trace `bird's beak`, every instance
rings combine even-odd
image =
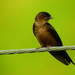
[[[49,17],[49,19],[53,19],[53,17]]]

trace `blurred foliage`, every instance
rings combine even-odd
[[[37,13],[39,13],[41,11],[45,11],[50,13],[54,19],[53,19],[49,21],[54,27],[56,29],[62,40],[64,45],[75,45],[75,11],[75,0],[26,0],[1,0],[0,3],[0,50],[15,49],[31,48],[35,48],[40,47],[40,45],[37,40],[33,34],[32,29],[33,24],[35,21],[34,19]],[[22,54],[6,55],[0,56],[0,74],[3,75],[56,75],[74,75],[75,73],[75,66],[71,64],[68,66],[65,65],[61,63],[50,55],[48,52],[41,52],[39,53],[32,53]],[[75,55],[74,57],[75,51],[68,51],[69,54],[71,58],[75,61]]]

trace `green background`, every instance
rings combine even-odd
[[[65,46],[70,45],[75,45],[75,0],[0,0],[0,50],[17,49],[31,48],[35,48],[40,47],[40,45],[37,40],[33,34],[32,29],[33,23],[35,22],[34,19],[37,13],[39,13],[41,11],[45,11],[50,13],[54,19],[50,20],[49,22],[52,24],[59,34]],[[47,52],[41,52],[37,53],[29,53],[23,54],[5,55],[1,55],[0,58],[0,75],[74,75],[75,73],[75,65],[71,64],[68,66],[65,65],[61,63],[53,57]],[[75,63],[75,51],[67,51],[70,56]]]

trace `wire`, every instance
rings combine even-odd
[[[51,48],[46,47],[40,48],[36,48],[24,49],[19,49],[7,50],[0,50],[0,55],[13,54],[17,54],[28,53],[41,52],[53,51],[57,51],[68,50],[75,50],[75,46],[58,46],[54,47],[49,47]]]

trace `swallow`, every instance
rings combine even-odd
[[[48,47],[59,46],[63,46],[62,42],[58,34],[54,28],[50,23],[47,22],[51,19],[52,19],[51,15],[49,13],[45,12],[41,12],[37,14],[35,18],[35,23],[33,25],[33,32],[39,42],[42,48],[43,47]],[[52,52],[54,51],[50,51],[48,52],[58,60],[63,63],[63,64],[68,65],[71,63],[75,65],[75,64],[71,59],[67,53],[67,52],[63,50],[64,51],[58,51]]]

